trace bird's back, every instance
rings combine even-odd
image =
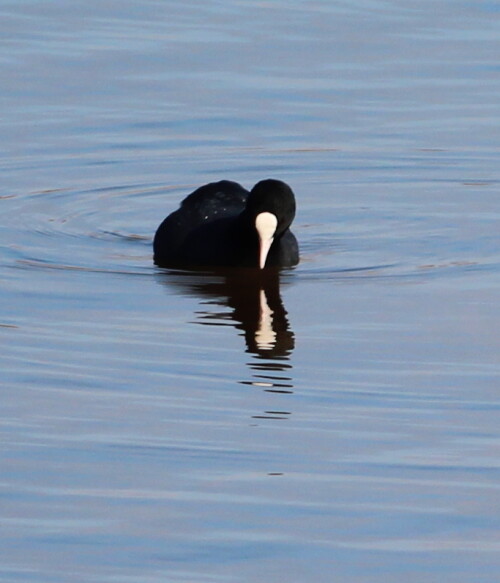
[[[223,219],[227,220],[238,215],[244,210],[249,192],[236,182],[224,180],[218,182],[205,185],[197,189],[183,200],[179,209],[169,215],[158,228],[154,240],[154,248],[155,260],[162,263],[183,261],[183,247],[186,240],[196,238],[197,230],[205,230],[210,224]]]
[[[226,180],[216,182],[202,186],[186,197],[182,202],[179,210],[183,213],[188,213],[192,217],[198,217],[201,221],[205,221],[224,217],[237,215],[243,211],[249,193],[238,183]]]

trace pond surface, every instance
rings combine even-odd
[[[262,2],[50,1],[0,1],[1,82],[0,293],[1,382],[0,581],[7,583],[177,583],[240,582],[493,583],[500,569],[500,248],[499,149],[500,139],[500,4],[495,0]],[[267,176],[287,181],[297,194],[298,212],[294,227],[303,255],[299,267],[259,279],[249,272],[190,272],[162,270],[153,265],[151,243],[156,226],[196,186],[226,177],[249,187]]]

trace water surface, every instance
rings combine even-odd
[[[0,580],[7,582],[279,582],[493,582],[500,566],[499,310],[499,44],[499,2],[426,1],[399,3],[380,0],[254,3],[86,2],[0,2],[1,133],[0,296],[1,377]],[[266,176],[288,181],[296,192],[299,209],[294,228],[302,249],[300,266],[259,280],[247,272],[189,272],[162,270],[153,266],[151,244],[156,225],[194,188],[211,180],[233,179],[248,187]]]

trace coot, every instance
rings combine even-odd
[[[292,190],[286,183],[272,178],[258,182],[249,192],[236,182],[224,180],[202,186],[185,198],[180,207],[163,221],[156,232],[153,245],[155,263],[162,267],[221,266],[256,267],[261,269],[272,266],[285,267],[296,265],[300,259],[297,240],[289,228],[295,215],[295,198]]]

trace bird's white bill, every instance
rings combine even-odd
[[[259,255],[259,265],[261,269],[264,268],[269,251],[272,244],[278,221],[276,216],[274,214],[267,212],[263,212],[258,214],[255,220],[255,224],[259,239],[260,246]]]

